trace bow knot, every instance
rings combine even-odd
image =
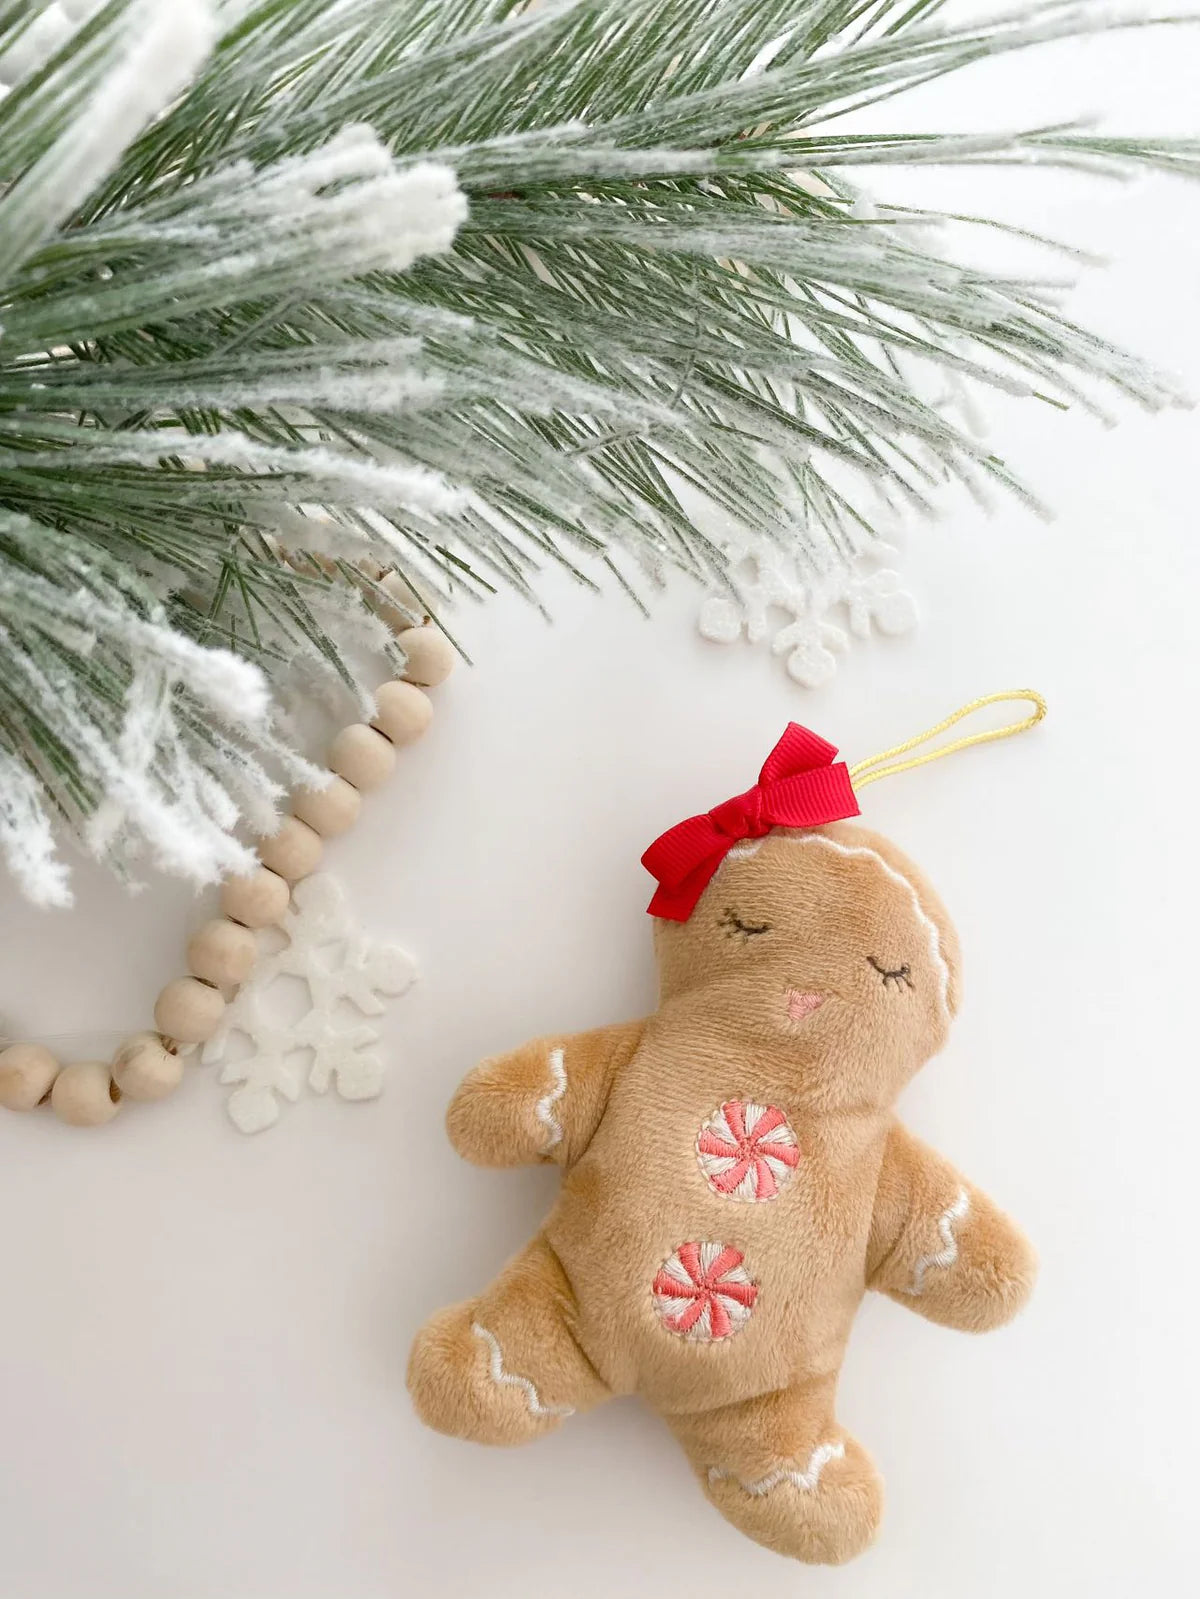
[[[722,803],[706,813],[688,818],[659,837],[644,853],[641,861],[660,884],[648,908],[650,914],[677,921],[686,921],[726,854],[742,839],[763,837],[774,827],[806,828],[860,814],[846,764],[835,761],[838,749],[809,730],[791,722],[764,764],[757,783],[744,793]]]
[[[760,837],[765,835],[771,824],[762,820],[763,801],[761,788],[757,786],[713,808],[707,814],[718,833],[729,838],[731,844],[748,837]]]

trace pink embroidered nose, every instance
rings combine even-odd
[[[815,1012],[825,1003],[825,996],[817,993],[803,993],[796,990],[789,990],[787,996],[787,1008],[790,1019],[798,1023]]]

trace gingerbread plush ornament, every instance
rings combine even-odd
[[[562,1191],[542,1230],[478,1297],[437,1313],[416,1336],[408,1380],[418,1414],[439,1431],[491,1444],[521,1444],[614,1395],[638,1393],[677,1436],[707,1497],[734,1526],[768,1548],[807,1562],[844,1563],[871,1543],[881,1519],[882,1482],[866,1450],[837,1423],[834,1396],[852,1321],[869,1288],[943,1325],[978,1332],[1006,1323],[1028,1299],[1036,1268],[1030,1244],[994,1203],[900,1122],[894,1105],[906,1082],[945,1044],[960,995],[959,941],[945,908],[921,872],[889,841],[843,819],[858,814],[854,778],[826,742],[793,723],[749,791],[668,831],[643,857],[659,885],[651,904],[662,999],[653,1017],[575,1035],[549,1036],[481,1064],[460,1086],[447,1113],[450,1138],[464,1158],[487,1167],[551,1161],[563,1167]],[[1006,735],[1012,728],[975,735],[953,747]]]

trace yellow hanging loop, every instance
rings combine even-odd
[[[938,724],[901,744],[861,761],[848,769],[855,788],[859,789],[881,778],[915,768],[971,746],[1012,737],[1033,727],[1045,717],[1047,708],[1044,698],[1037,691],[1026,689],[994,693],[975,700],[960,708]],[[990,705],[1005,702],[1024,702],[1034,706],[1032,714],[1018,722],[961,737],[948,744],[925,752],[910,759],[887,764],[937,737],[967,717]]]

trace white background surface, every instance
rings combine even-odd
[[[306,1101],[253,1141],[232,1131],[212,1074],[197,1068],[177,1098],[87,1135],[42,1116],[0,1121],[0,1591],[9,1599],[373,1599],[396,1596],[656,1595],[688,1588],[945,1599],[1183,1591],[1192,1585],[1199,1411],[1193,1311],[1197,1082],[1193,1011],[1197,987],[1194,743],[1197,675],[1196,416],[1127,417],[1116,433],[1039,408],[992,407],[994,440],[1061,512],[1048,529],[1011,504],[989,521],[955,501],[943,525],[916,533],[906,563],[927,617],[915,639],[857,648],[829,689],[805,695],[765,653],[702,644],[690,630],[697,596],[677,586],[648,626],[622,603],[552,586],[553,629],[507,598],[464,620],[478,666],[439,691],[437,725],[332,859],[368,925],[416,953],[424,980],[390,1015],[391,1087],[377,1105]],[[533,1229],[553,1196],[554,1172],[482,1173],[459,1165],[440,1130],[444,1102],[474,1060],[544,1030],[581,1028],[642,1011],[654,992],[639,851],[665,826],[746,786],[788,717],[807,721],[857,758],[909,734],[975,694],[1030,681],[1045,691],[1053,716],[1038,733],[868,790],[866,815],[926,866],[957,918],[966,950],[967,1000],[949,1048],[908,1093],[906,1116],[1018,1216],[1041,1248],[1044,1273],[1033,1305],[1013,1328],[977,1341],[933,1327],[883,1301],[866,1304],[850,1350],[841,1411],[885,1471],[890,1499],[881,1542],[846,1574],[801,1570],[745,1542],[708,1507],[663,1428],[634,1402],[619,1402],[507,1457],[422,1432],[409,1411],[402,1377],[410,1335],[432,1308],[474,1292]],[[1158,178],[1127,187],[972,173],[877,179],[877,192],[988,207],[1116,258],[1072,303],[1076,313],[1200,383],[1200,193]],[[0,1006],[24,1034],[139,1026],[201,908],[167,885],[133,900],[84,871],[75,915],[36,915],[0,887]],[[1116,127],[1186,130],[1200,53],[1195,35],[1072,47],[968,77],[876,125],[1019,124],[1105,104]]]

